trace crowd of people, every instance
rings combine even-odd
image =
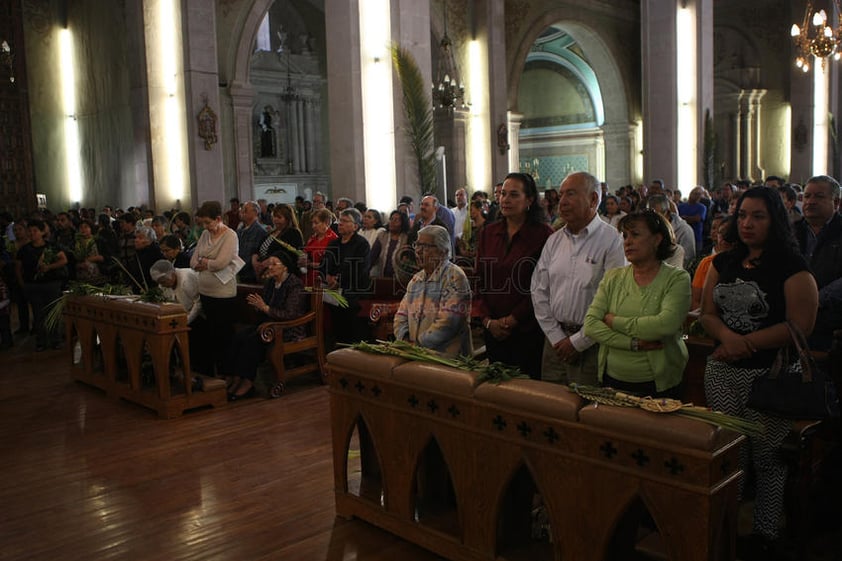
[[[288,320],[307,312],[303,291],[316,285],[343,292],[348,308],[330,307],[328,332],[341,344],[368,338],[368,325],[360,310],[375,277],[390,277],[404,294],[394,319],[394,337],[450,355],[467,355],[480,340],[490,359],[515,366],[534,379],[566,384],[605,385],[640,395],[680,397],[688,353],[682,337],[690,309],[698,309],[703,330],[718,343],[707,364],[705,386],[708,403],[716,409],[765,423],[768,434],[747,446],[746,462],[752,462],[757,488],[754,522],[755,548],[766,548],[778,537],[786,469],[776,452],[789,427],[786,421],[746,407],[751,382],[769,369],[778,349],[789,342],[786,320],[799,326],[817,350],[829,349],[833,330],[842,326],[842,225],[839,183],[829,176],[813,177],[802,187],[771,176],[760,186],[744,181],[726,182],[711,191],[696,185],[686,197],[660,180],[614,190],[586,171],[568,175],[559,186],[539,192],[532,175],[511,172],[490,192],[457,190],[450,205],[427,193],[417,202],[408,196],[386,214],[343,196],[332,204],[322,192],[288,205],[232,199],[228,211],[215,201],[204,202],[194,214],[174,210],[158,215],[149,209],[77,209],[52,215],[44,210],[27,217],[2,216],[3,274],[0,283],[0,349],[13,345],[9,316],[14,302],[20,333],[34,332],[38,351],[62,344],[44,325],[45,310],[71,280],[88,283],[133,282],[137,291],[156,284],[187,310],[193,336],[204,339],[194,361],[197,371],[227,377],[231,400],[253,396],[256,369],[265,350],[254,325],[235,333],[237,283],[264,283],[247,301],[263,319]]]

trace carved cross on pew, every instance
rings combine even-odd
[[[525,421],[518,424],[517,429],[520,433],[523,438],[527,438],[532,431],[530,425]]]
[[[170,328],[174,329],[175,328],[178,326],[178,321],[174,319],[169,323]]]
[[[448,409],[448,413],[454,418],[458,417],[461,413],[455,404],[452,404]]]
[[[506,422],[501,415],[497,415],[492,421],[493,425],[494,424],[498,431],[502,431],[506,428],[507,424]]]
[[[544,431],[543,436],[547,439],[548,443],[553,444],[559,440],[560,436],[554,429],[553,427],[548,427],[546,431]]]
[[[684,467],[674,456],[670,460],[664,463],[664,467],[668,469],[672,475],[677,475],[684,471]]]
[[[407,400],[410,405],[412,408],[416,408],[418,406],[419,402],[418,397],[417,399],[416,395],[412,394]]]
[[[642,467],[649,463],[650,459],[645,453],[642,449],[637,449],[631,456],[636,462],[638,466]]]
[[[612,459],[618,452],[618,450],[611,441],[607,441],[599,448],[605,458]]]

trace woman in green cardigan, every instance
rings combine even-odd
[[[631,265],[607,271],[585,318],[585,334],[600,344],[598,374],[602,385],[639,395],[679,398],[684,369],[688,359],[688,353],[682,338],[682,327],[691,304],[690,275],[685,271],[662,262],[674,253],[674,235],[668,222],[655,211],[646,210],[629,214],[620,221],[618,228],[623,234],[625,255]]]

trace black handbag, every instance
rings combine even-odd
[[[826,371],[818,366],[810,351],[804,335],[798,327],[787,320],[786,324],[789,330],[799,359],[791,362],[789,346],[780,349],[768,374],[759,377],[754,381],[747,403],[747,407],[780,417],[792,419],[811,419],[818,420],[840,416],[838,396],[835,385]]]

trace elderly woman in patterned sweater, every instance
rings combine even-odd
[[[471,309],[471,292],[469,282],[464,272],[450,261],[450,236],[445,228],[435,225],[423,227],[419,232],[415,247],[421,270],[411,279],[394,320],[394,334],[396,338],[452,356],[473,354],[469,322]]]

